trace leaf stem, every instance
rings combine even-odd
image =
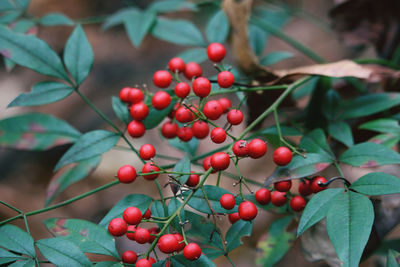
[[[17,208],[13,206],[12,205],[0,200],[0,204],[2,204],[17,212],[18,213],[23,213],[22,211]]]

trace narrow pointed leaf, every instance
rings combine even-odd
[[[127,106],[125,103],[121,101],[119,97],[113,96],[112,97],[112,106],[114,111],[116,115],[120,120],[126,124],[130,124],[129,123],[132,119],[129,113],[129,111]]]
[[[180,207],[181,203],[181,202],[176,199],[178,198],[172,198],[168,204],[168,214],[169,216],[175,213],[176,210]],[[178,217],[175,217],[171,225],[176,229],[174,230],[180,231],[181,229],[179,222],[180,222]],[[185,216],[185,211],[186,210],[182,209],[179,215],[182,222],[186,221]]]
[[[110,261],[106,261],[104,262],[100,262],[95,264],[96,267],[122,267],[125,266],[120,263],[121,262]]]
[[[199,259],[192,261],[188,260],[182,255],[177,255],[172,257],[171,256],[172,266],[181,267],[216,267],[216,265],[206,256],[202,254]]]
[[[69,26],[74,25],[74,21],[69,18],[65,15],[61,13],[49,13],[39,19],[39,24],[40,24],[44,26],[59,26],[64,25]]]
[[[155,109],[152,105],[149,109],[149,113],[146,118],[143,121],[144,124],[146,129],[152,129],[158,126],[167,116],[173,108],[176,102],[177,101],[171,101],[170,105],[166,108],[162,110],[159,110]]]
[[[168,141],[168,143],[173,147],[184,152],[191,157],[193,157],[197,154],[196,153],[198,147],[199,141],[197,138],[193,138],[188,142],[184,142],[178,139],[179,138],[175,138]]]
[[[198,10],[196,4],[183,1],[179,0],[165,0],[161,1],[157,1],[152,3],[148,8],[150,11],[162,13],[172,12],[181,11],[194,11]]]
[[[207,53],[205,48],[193,48],[186,50],[176,56],[179,57],[185,62],[194,62],[201,63],[208,59]]]
[[[26,258],[15,254],[8,251],[0,247],[0,264],[3,264],[12,262],[18,260],[22,260],[26,259]]]
[[[226,38],[228,37],[229,31],[229,27],[230,27],[228,19],[224,11],[221,9],[216,12],[207,23],[205,31],[207,38],[210,43],[217,42],[217,43],[221,43],[225,42]]]
[[[272,52],[263,57],[260,61],[260,64],[266,66],[272,65],[289,58],[293,57],[293,54],[287,51],[275,51],[277,52]]]
[[[137,10],[137,13],[134,15],[128,16],[124,19],[124,23],[127,34],[132,43],[135,47],[139,47],[144,38],[154,23],[156,18],[156,14],[151,11],[143,11]]]
[[[175,172],[180,172],[189,173],[191,170],[191,166],[190,159],[186,156],[184,156],[175,166],[173,170]],[[185,184],[189,177],[189,175],[181,175],[183,176],[179,176],[178,179],[181,183],[181,184]],[[177,176],[179,175],[175,175],[173,176]]]
[[[387,262],[386,267],[396,267],[400,266],[400,253],[396,251],[389,249],[387,255]]]
[[[106,21],[105,22],[102,26],[102,29],[105,30],[120,24],[123,24],[126,18],[132,16],[134,16],[138,12],[137,8],[131,7],[129,8],[125,8],[121,9],[115,13],[107,17]]]
[[[202,248],[202,253],[204,253],[209,259],[213,260],[223,255],[224,255],[225,252],[222,250],[211,248]]]
[[[16,261],[12,264],[7,267],[34,267],[36,266],[35,261],[31,259],[26,259],[28,260],[20,260]]]
[[[227,243],[226,248],[227,252],[229,252],[242,245],[242,243],[241,238],[245,236],[250,236],[252,231],[253,223],[248,221],[239,220],[231,226],[226,234],[226,235],[225,239]]]
[[[257,56],[261,56],[263,52],[267,42],[268,38],[268,34],[263,30],[257,26],[250,24],[249,27],[249,37],[250,45],[256,54]]]
[[[15,252],[34,257],[36,255],[34,247],[34,240],[29,234],[18,227],[10,224],[5,225],[0,227],[0,246],[4,247]]]
[[[376,195],[393,194],[400,193],[400,178],[381,172],[376,172],[372,173],[369,173],[363,176],[353,183],[350,188],[360,193],[368,195]]]
[[[399,121],[394,119],[377,119],[379,120],[375,120],[367,122],[359,126],[359,129],[362,129],[374,131],[384,133],[389,133],[400,134],[400,128]]]
[[[334,159],[335,157],[327,142],[327,139],[322,129],[318,128],[309,133],[302,138],[300,143],[300,147],[304,149],[309,153],[316,153],[324,155],[329,158]]]
[[[344,144],[348,147],[350,147],[355,144],[354,143],[351,127],[346,123],[342,121],[338,121],[334,122],[330,122],[328,126],[328,131],[330,135],[338,141]]]

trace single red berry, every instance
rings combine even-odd
[[[158,70],[160,71],[156,71],[153,75],[153,82],[156,86],[161,88],[165,88],[169,86],[172,80],[172,76],[171,75],[168,71],[164,70]]]
[[[202,76],[202,69],[199,64],[198,64],[194,62],[190,62],[186,64],[184,72],[185,77],[190,80],[194,77],[198,77]]]
[[[197,186],[200,180],[200,178],[198,174],[191,174],[186,182],[186,186],[187,185],[191,187],[193,187]],[[193,172],[192,170],[191,172]]]
[[[162,235],[158,241],[158,247],[160,251],[164,253],[169,254],[178,250],[179,244],[177,239],[174,234],[164,234],[166,235]]]
[[[185,123],[192,121],[194,119],[194,115],[190,110],[185,107],[182,106],[178,108],[175,113],[175,117],[178,122]]]
[[[143,166],[142,171],[143,174],[154,172],[157,172],[161,170],[156,166],[152,164],[154,163],[148,162]],[[142,176],[147,180],[152,180],[156,179],[159,175],[158,173],[154,173],[156,174],[144,175]]]
[[[190,85],[188,83],[184,82],[177,83],[174,89],[174,93],[177,94],[175,95],[181,98],[184,98],[188,96],[190,92]]]
[[[142,258],[144,259],[139,259],[136,264],[135,267],[151,267],[152,265],[152,264],[149,260]]]
[[[136,225],[140,223],[142,219],[142,214],[140,210],[136,207],[129,207],[125,209],[123,213],[123,218],[128,224],[132,225]]]
[[[257,215],[258,212],[256,207],[252,202],[248,201],[243,201],[245,202],[240,203],[238,209],[239,216],[242,220],[247,221],[253,220]]]
[[[267,151],[267,146],[265,142],[263,140],[259,139],[253,139],[248,145],[249,155],[250,157],[255,159],[264,156]]]
[[[125,234],[127,230],[127,224],[123,219],[119,218],[114,218],[109,222],[108,229],[109,233],[114,236],[121,236]]]
[[[217,79],[218,85],[222,88],[227,88],[231,87],[234,83],[234,75],[229,71],[222,71],[217,75]]]
[[[124,263],[133,264],[137,261],[137,254],[133,251],[127,250],[129,251],[125,251],[122,256],[122,260]]]
[[[204,97],[208,96],[211,90],[211,85],[210,81],[206,78],[202,77],[199,77],[195,79],[192,84],[193,91],[197,96],[201,97],[205,98]]]
[[[278,147],[273,153],[273,160],[276,164],[280,166],[284,166],[290,163],[292,159],[292,154],[291,150],[286,147]]]
[[[205,171],[207,171],[210,167],[211,169],[211,156],[209,156],[203,159],[203,164],[202,164]]]
[[[141,146],[139,152],[140,157],[144,160],[149,160],[155,156],[156,154],[156,150],[153,145],[149,144],[145,144]]]
[[[184,239],[182,235],[178,233],[176,233],[174,234],[176,238],[178,241],[178,248],[176,252],[180,252],[181,251],[185,248],[186,244],[185,245]]]
[[[195,243],[190,243],[186,245],[183,251],[183,254],[186,259],[191,260],[197,260],[201,255],[201,248]]]
[[[151,244],[155,239],[156,238],[155,234],[156,235],[160,232],[160,228],[156,227],[152,227],[148,229],[150,234],[150,238],[148,242],[149,243]]]
[[[143,228],[137,228],[134,234],[134,237],[137,243],[142,244],[144,244],[148,242],[150,238],[150,234],[148,230],[149,229]]]
[[[121,183],[129,183],[133,182],[136,178],[137,175],[136,170],[133,166],[129,165],[123,165],[123,166],[119,168],[117,175],[118,178]]]
[[[287,200],[286,196],[286,192],[273,191],[271,195],[271,202],[274,206],[279,207],[284,206]]]
[[[185,65],[184,61],[180,58],[178,57],[174,57],[169,61],[168,66],[169,70],[174,73],[177,72],[183,72],[185,69]]]
[[[230,162],[230,158],[228,154],[224,152],[217,152],[211,156],[210,162],[213,169],[217,171],[221,171],[227,169],[229,166]]]
[[[248,145],[248,143],[244,140],[240,140],[235,142],[232,148],[233,153],[238,157],[247,157],[249,152]]]
[[[134,225],[128,225],[127,231],[126,234],[127,238],[131,240],[135,240],[134,233],[136,230],[136,226]]]
[[[264,188],[260,188],[260,189],[256,191],[255,196],[256,201],[262,205],[267,205],[271,200],[271,193],[268,189]]]
[[[306,202],[304,198],[300,196],[294,196],[290,201],[290,207],[291,207],[293,211],[300,211],[304,210],[305,206],[306,206]]]
[[[179,129],[178,124],[174,122],[165,122],[162,126],[161,132],[164,137],[168,139],[172,139],[172,138],[176,137],[178,129]]]
[[[167,108],[170,105],[171,101],[171,97],[167,92],[163,91],[159,91],[155,93],[152,98],[152,104],[155,109],[160,110]]]
[[[176,110],[181,106],[179,102],[177,102],[171,110],[168,115],[169,118],[172,119],[175,117]]]
[[[228,218],[231,224],[233,224],[239,220],[240,220],[240,217],[238,212],[234,212],[236,213],[232,213],[228,215]]]
[[[143,216],[143,218],[148,219],[152,218],[151,217],[151,210],[149,209],[148,208]]]
[[[320,186],[320,184],[326,183],[327,180],[324,177],[318,176],[314,178],[313,179],[310,185],[311,190],[313,193],[317,193],[321,191],[326,189],[328,187],[326,186]]]
[[[223,112],[224,113],[228,112],[228,111],[232,106],[232,105],[231,101],[227,98],[221,98],[217,100],[220,104],[222,108]]]
[[[218,101],[214,100],[210,100],[205,104],[203,108],[203,112],[206,117],[211,120],[216,120],[221,116],[223,111],[221,106]]]
[[[223,143],[226,139],[227,134],[226,133],[224,129],[220,127],[217,127],[212,130],[210,135],[211,139],[213,142],[218,144]]]
[[[182,141],[187,142],[191,140],[193,136],[193,132],[192,128],[188,127],[182,127],[178,129],[177,134],[178,138]]]
[[[149,108],[147,106],[144,102],[138,102],[140,103],[133,104],[130,109],[130,114],[132,118],[138,121],[140,121],[144,120],[147,116],[149,112]]]
[[[233,125],[237,125],[241,123],[243,120],[243,113],[239,110],[233,109],[228,112],[227,117],[228,122]]]
[[[207,123],[203,121],[197,121],[192,124],[193,135],[198,139],[203,139],[208,136],[209,132],[209,128],[208,123]]]
[[[135,104],[143,101],[144,96],[142,91],[138,88],[131,88],[131,89],[128,96],[129,100],[130,103]]]
[[[120,100],[124,102],[130,102],[129,98],[129,94],[132,88],[128,87],[124,87],[126,88],[121,89],[119,95]]]
[[[299,194],[301,194],[303,196],[307,196],[313,193],[313,191],[311,189],[310,185],[310,181],[306,179],[302,181],[301,181],[298,188]]]
[[[225,194],[221,196],[220,201],[221,207],[223,207],[225,209],[230,210],[234,208],[235,206],[235,197],[231,194]]]
[[[130,136],[134,138],[138,138],[144,135],[144,134],[146,130],[144,124],[140,121],[138,121],[134,120],[130,122],[127,127],[127,130]]]
[[[282,181],[274,183],[274,188],[278,191],[282,192],[286,192],[290,190],[292,184],[291,180],[286,180],[288,181]]]
[[[156,260],[154,258],[150,257],[148,259],[151,264],[157,263],[156,262]],[[134,267],[139,267],[137,265]]]
[[[209,59],[214,62],[219,62],[225,57],[226,51],[225,47],[221,44],[219,43],[212,43],[208,46],[207,50],[207,54]]]

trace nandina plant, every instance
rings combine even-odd
[[[0,31],[0,51],[9,70],[17,64],[47,76],[45,81],[35,84],[31,92],[20,94],[8,107],[46,105],[76,94],[108,124],[112,130],[99,129],[81,133],[65,121],[45,113],[27,113],[0,120],[0,143],[3,147],[28,150],[44,150],[64,144],[73,144],[59,160],[54,170],[60,176],[56,182],[63,185],[47,195],[45,207],[31,211],[0,201],[4,205],[15,211],[17,215],[0,221],[0,263],[15,266],[29,266],[50,263],[60,266],[215,266],[213,260],[222,257],[235,267],[230,253],[242,244],[241,238],[252,234],[253,224],[259,214],[265,212],[279,213],[283,216],[264,231],[269,232],[267,240],[259,242],[260,257],[249,265],[275,266],[289,250],[295,238],[300,238],[325,219],[327,233],[342,266],[356,266],[373,252],[363,252],[373,229],[376,213],[369,197],[400,193],[399,177],[375,170],[379,165],[400,164],[400,154],[393,149],[400,139],[399,115],[393,112],[400,102],[400,93],[376,93],[367,89],[368,77],[363,76],[361,70],[374,72],[373,68],[348,61],[325,64],[320,56],[279,30],[285,22],[271,19],[267,14],[275,13],[289,19],[289,10],[268,11],[268,3],[263,2],[250,14],[252,1],[207,1],[196,4],[192,2],[168,0],[151,3],[145,10],[134,7],[125,8],[105,18],[103,28],[108,29],[118,24],[124,24],[132,44],[138,47],[147,33],[174,44],[195,46],[180,55],[172,55],[162,70],[154,69],[152,83],[148,88],[132,87],[116,88],[111,107],[120,121],[113,121],[98,109],[79,88],[90,73],[95,57],[82,25],[61,14],[49,14],[41,18],[32,18],[26,11],[29,1],[5,1],[0,7],[4,14]],[[48,218],[43,223],[54,237],[36,240],[30,235],[29,217],[70,204],[113,186],[128,186],[135,183],[138,178],[157,185],[159,197],[153,198],[143,193],[124,196],[100,221],[92,222],[76,218]],[[85,178],[99,164],[102,154],[114,148],[120,138],[142,164],[118,166],[114,181],[77,196],[52,205],[54,199],[71,184]],[[276,71],[268,66],[293,55],[282,51],[262,55],[267,33],[282,39],[319,64],[299,70]],[[67,25],[74,27],[63,51],[63,59],[44,41],[29,33],[33,26]],[[272,150],[272,160],[277,169],[261,184],[240,170],[239,162],[243,160],[267,160],[266,152]],[[193,22],[166,16],[170,11],[213,12],[205,25],[205,39]],[[283,102],[289,98],[295,100],[306,95],[311,96],[307,106],[289,117]],[[122,237],[147,247],[145,254],[130,250],[118,252],[114,243]],[[359,168],[369,167],[371,171],[351,183],[342,170],[343,164]],[[343,99],[332,87],[338,82],[352,86],[354,97]],[[357,128],[381,133],[360,143],[354,143],[353,132],[357,134]],[[364,62],[382,64],[386,74],[396,76],[399,64],[374,59]],[[185,153],[180,159],[173,154],[159,154],[158,147],[162,141]],[[157,131],[161,138],[140,146],[136,141],[150,131]],[[203,154],[197,153],[197,146],[208,139],[219,146]],[[388,249],[388,267],[398,261],[398,253]],[[110,260],[101,262],[92,261],[91,253],[110,256]],[[331,69],[349,65],[353,66],[348,73],[339,74]],[[220,181],[225,178],[234,180],[233,186],[222,187]],[[274,120],[274,125],[266,127],[261,123],[270,115]],[[230,51],[237,59],[236,66],[225,58]],[[234,134],[232,128],[248,123],[239,134]],[[325,176],[321,172],[330,166],[336,174]],[[15,220],[24,220],[25,230],[13,225]],[[238,15],[248,16],[250,25],[239,21]],[[221,223],[231,223],[227,232],[221,231]],[[172,164],[160,165],[159,158],[169,159]],[[210,183],[210,176],[217,176],[216,183]],[[383,82],[384,76],[374,73]],[[208,78],[202,74],[214,72]]]

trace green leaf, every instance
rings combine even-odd
[[[65,15],[61,13],[49,13],[39,19],[39,24],[40,24],[44,26],[58,26],[65,25],[70,26],[74,25],[74,21],[69,18]]]
[[[335,188],[331,189],[327,189],[320,192],[314,195],[307,204],[302,214],[298,227],[297,232],[298,237],[305,232],[309,228],[324,218],[325,218],[331,205],[335,200],[338,196],[338,195],[343,193],[344,189],[342,188]]]
[[[168,107],[162,110],[159,110],[155,109],[152,105],[149,109],[149,113],[145,119],[143,121],[144,124],[146,129],[152,129],[158,126],[167,116],[173,108],[176,102],[176,100],[173,100]]]
[[[16,261],[12,264],[7,267],[34,267],[36,266],[34,260],[30,259],[26,259],[28,260],[20,260]],[[0,260],[1,262],[1,258]]]
[[[139,208],[142,214],[144,214],[145,213],[149,206],[152,201],[152,198],[146,195],[140,194],[130,194],[119,201],[116,204],[106,215],[100,222],[99,225],[105,227],[107,227],[109,222],[114,218],[118,217],[122,217],[123,211],[127,208],[133,206]],[[153,212],[151,213],[155,216],[156,216]]]
[[[374,219],[374,212],[372,203],[367,197],[360,194],[349,191],[338,196],[329,209],[327,216],[327,231],[330,239],[334,247],[339,259],[343,262],[343,266],[358,266],[365,246],[369,238]]]
[[[378,119],[376,120],[370,121],[363,124],[359,126],[359,129],[362,129],[374,131],[384,133],[389,133],[400,134],[400,126],[398,121],[394,119]]]
[[[80,248],[83,252],[107,255],[120,259],[118,252],[115,246],[115,241],[105,228],[88,221],[76,219],[69,219],[51,218],[44,221],[46,228],[55,236],[70,241]]]
[[[159,17],[151,32],[153,36],[159,39],[172,43],[182,45],[205,46],[205,42],[200,31],[198,29],[193,23],[187,20],[175,20],[164,18]]]
[[[391,148],[397,145],[400,141],[400,135],[395,135],[391,133],[386,133],[384,134],[380,134],[373,137],[368,140],[368,142],[370,142],[380,144],[385,146],[389,148]]]
[[[332,89],[328,89],[328,90],[322,98],[323,103],[324,103],[321,108],[324,116],[326,118],[330,121],[337,121],[337,117],[340,112],[339,107],[342,100],[340,96],[337,91],[331,88]],[[319,81],[322,83],[324,78],[320,77]],[[328,86],[331,87],[330,83]]]
[[[340,161],[347,164],[358,167],[374,167],[382,165],[391,164],[400,164],[400,154],[388,148],[383,145],[378,144],[369,142],[364,142],[366,143],[361,143],[354,146],[345,151],[340,157],[339,160]]]
[[[53,177],[48,186],[46,194],[45,206],[47,206],[62,192],[70,185],[79,181],[87,177],[90,173],[94,171],[100,162],[101,158],[99,155],[94,157],[80,161],[79,163],[72,165],[58,171]]]
[[[389,250],[387,254],[387,262],[386,267],[398,267],[400,264],[400,253],[396,251],[392,250]]]
[[[245,195],[245,199],[252,202],[254,204],[260,209],[262,209],[266,211],[270,211],[275,214],[286,214],[287,212],[287,205],[282,205],[284,206],[278,207],[274,206],[271,202],[269,204],[265,205],[260,204],[256,199],[254,194],[247,194],[249,195]]]
[[[189,173],[191,170],[191,164],[190,159],[186,156],[184,156],[175,166],[173,170],[175,172],[180,172]],[[189,175],[183,175],[179,177],[178,178],[181,183],[181,184],[185,184],[187,180],[189,177]],[[177,176],[176,174],[175,176]]]
[[[213,42],[221,43],[225,42],[225,41],[228,36],[230,27],[228,19],[224,11],[221,9],[216,12],[207,23],[205,31],[207,38],[210,43],[215,43]]]
[[[254,51],[257,56],[261,56],[263,52],[266,45],[267,41],[269,35],[263,30],[257,26],[250,24],[249,27],[249,37],[250,45]]]
[[[120,263],[121,262],[109,261],[103,261],[105,262],[96,263],[95,266],[98,267],[122,267],[125,266]]]
[[[350,188],[360,193],[368,195],[376,195],[393,194],[400,193],[400,178],[381,172],[372,172],[374,173],[369,173],[363,176],[353,183]]]
[[[51,49],[49,45],[42,40],[34,36],[16,33],[4,26],[0,25],[0,52],[2,55],[18,64],[31,69],[42,74],[59,78],[68,81],[68,76],[58,55]]]
[[[46,258],[52,263],[59,267],[82,266],[91,266],[91,262],[79,248],[73,243],[69,241],[62,238],[51,238],[47,239],[42,239],[37,241],[36,244],[37,247],[45,258]]]
[[[292,99],[297,100],[303,97],[311,94],[316,86],[318,82],[320,77],[319,76],[315,76],[301,86],[295,89],[291,95],[292,97]]]
[[[82,27],[79,25],[75,27],[75,28],[68,40],[65,47],[64,57],[64,61],[68,70],[71,74],[75,80],[79,86],[86,78],[89,74],[92,68],[94,60],[94,56],[92,48],[90,44]]]
[[[337,121],[335,122],[330,122],[328,126],[328,131],[331,136],[348,147],[350,147],[354,145],[353,135],[352,134],[351,127],[346,123],[342,121]]]
[[[114,111],[116,115],[120,120],[126,124],[130,124],[129,123],[132,119],[129,112],[127,105],[122,101],[121,101],[119,97],[113,96],[112,97],[112,106]]]
[[[154,23],[156,19],[156,14],[152,11],[149,10],[144,12],[139,10],[137,10],[136,14],[133,14],[125,18],[124,23],[126,31],[130,40],[135,47],[139,47],[142,41]]]
[[[148,10],[159,13],[163,13],[181,11],[197,11],[197,7],[196,4],[183,1],[179,0],[164,0],[162,1],[157,1],[152,3],[148,8]]]
[[[225,252],[222,250],[210,248],[202,248],[202,253],[204,253],[209,259],[213,260],[223,255],[224,255]]]
[[[172,139],[168,140],[168,143],[173,147],[184,152],[191,157],[193,157],[197,154],[196,153],[198,147],[199,141],[197,138],[193,138],[188,142],[184,142],[177,138]]]
[[[283,60],[293,57],[293,55],[291,52],[283,51],[275,51],[277,52],[272,52],[263,57],[260,61],[260,64],[266,66],[272,65],[277,63]]]
[[[172,266],[181,267],[216,267],[216,265],[208,258],[204,255],[202,254],[199,259],[192,261],[188,260],[182,255],[178,255],[171,257],[172,265]]]
[[[29,113],[7,118],[0,120],[0,146],[23,150],[45,150],[57,146],[69,143],[74,142],[82,135],[74,128],[64,121],[50,115],[38,113]]]
[[[260,134],[264,135],[265,138],[271,146],[276,147],[278,147],[282,145],[280,138],[279,140],[279,135],[276,126],[270,126],[272,127],[268,127],[263,130],[262,130]],[[284,125],[280,125],[282,137],[283,136],[302,136],[303,134],[295,128],[286,126]]]
[[[201,63],[208,59],[207,53],[205,48],[190,48],[192,49],[188,49],[181,53],[176,56],[179,57],[185,62],[194,62]]]
[[[265,267],[275,266],[289,250],[293,244],[295,240],[295,234],[286,230],[293,218],[292,216],[287,216],[280,219],[274,221],[269,228],[268,236],[267,240],[258,243],[258,249],[261,249],[262,251],[261,257],[257,259],[256,263]]]
[[[307,153],[317,153],[325,156],[328,158],[334,159],[335,157],[327,142],[327,139],[323,130],[319,128],[310,132],[302,138],[299,146],[304,149],[305,149]]]
[[[181,203],[177,198],[172,198],[168,204],[168,215],[170,216],[180,207]],[[172,226],[176,229],[174,230],[180,231],[181,229],[179,222],[179,218],[177,217],[176,216],[172,222]],[[179,216],[180,216],[182,222],[186,221],[185,220],[185,212],[183,208],[180,212]]]
[[[8,11],[16,9],[16,7],[14,3],[9,0],[4,0],[6,1],[1,1],[0,4],[0,12]]]
[[[0,247],[0,264],[3,264],[11,262],[18,260],[25,260],[26,258],[12,253]]]
[[[79,138],[76,142],[61,158],[55,167],[55,171],[66,165],[76,162],[94,157],[102,154],[108,151],[115,146],[120,137],[118,134],[109,131],[103,130],[97,130],[86,133]]]
[[[102,30],[106,30],[114,26],[121,24],[123,24],[126,18],[133,15],[137,14],[138,10],[137,8],[131,7],[129,8],[125,8],[121,9],[115,13],[107,17],[107,18],[102,26]]]
[[[63,83],[56,82],[50,81],[44,81],[34,85],[31,92],[21,94],[10,103],[7,107],[20,106],[35,106],[47,104],[56,102],[65,98],[69,96],[74,90],[74,89],[67,85]]]
[[[5,13],[1,16],[0,17],[0,23],[3,24],[9,24],[13,22],[21,16],[22,14],[21,10],[16,10],[12,11],[9,11]]]
[[[241,237],[246,236],[250,236],[252,231],[253,223],[254,222],[242,221],[244,220],[239,220],[231,226],[226,234],[226,238],[225,239],[227,243],[226,248],[227,252],[229,252],[242,245]]]
[[[13,225],[7,224],[0,228],[0,246],[1,246],[10,250],[16,252],[34,257],[36,255],[34,247],[34,240],[29,234],[18,227]]]
[[[154,201],[152,204],[151,208],[151,212],[152,216],[158,217],[160,218],[164,218],[168,216],[168,214],[166,214],[163,206],[161,202],[159,201]],[[161,228],[165,225],[164,224],[160,223],[157,223],[160,228]],[[168,213],[168,210],[167,211]]]

